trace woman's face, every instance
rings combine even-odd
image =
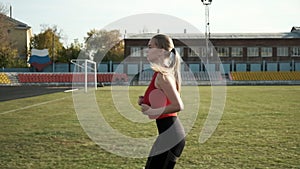
[[[163,49],[159,49],[155,43],[155,39],[152,38],[148,43],[147,59],[149,62],[156,63],[160,63],[164,57],[163,58],[165,50]]]

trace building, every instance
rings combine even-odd
[[[208,50],[211,55],[217,55],[221,62],[218,63],[213,61],[206,62],[206,46],[205,35],[201,34],[183,33],[167,34],[173,38],[175,47],[182,57],[183,60],[191,71],[196,72],[207,71],[208,69],[212,71],[220,71],[224,74],[235,71],[300,71],[300,34],[299,27],[293,27],[290,32],[276,33],[210,33]],[[145,34],[129,35],[125,38],[125,59],[130,64],[125,71],[130,72],[137,72],[149,67],[149,64],[147,64],[146,55],[144,51],[147,47],[149,39],[157,33],[143,33]],[[134,63],[143,63],[143,65],[138,65],[134,66]]]
[[[30,40],[33,36],[31,27],[26,24],[11,17],[1,14],[0,14],[2,19],[4,23],[1,23],[6,25],[8,35],[8,39],[9,39],[12,46],[18,50],[18,53],[21,58],[25,58],[27,56],[30,49]]]

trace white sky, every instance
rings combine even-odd
[[[70,43],[77,38],[81,41],[88,31],[94,28],[100,29],[121,19],[133,15],[148,13],[158,13],[173,16],[181,19],[197,28],[200,32],[205,32],[205,7],[200,0],[108,0],[0,0],[0,2],[7,6],[12,5],[13,9],[13,18],[23,22],[32,27],[34,34],[39,33],[41,29],[40,24],[46,24],[50,26],[55,25],[62,31],[66,44]],[[300,26],[300,0],[214,0],[209,7],[210,11],[210,27],[211,33],[217,33],[240,32],[244,33],[259,32],[289,32],[293,26]],[[131,33],[138,33],[145,27],[141,24],[135,31],[131,30]]]

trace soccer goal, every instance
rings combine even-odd
[[[94,61],[86,59],[73,59],[72,58],[71,63],[74,64],[73,73],[73,82],[72,80],[73,87],[84,87],[85,92],[89,91],[88,90],[88,88],[95,88],[96,91],[97,89],[97,65]]]

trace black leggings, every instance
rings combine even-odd
[[[159,135],[154,144],[152,148],[149,156],[147,161],[145,169],[173,169],[176,163],[177,158],[179,158],[184,148],[185,144],[185,133],[183,128],[178,118],[176,116],[174,117],[169,117],[161,119],[156,120],[157,127],[159,132]]]

